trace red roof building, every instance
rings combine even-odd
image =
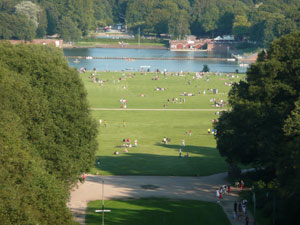
[[[172,51],[181,51],[179,50],[186,51],[190,51],[199,50],[203,48],[206,44],[212,41],[212,39],[196,39],[196,37],[194,36],[188,36],[187,39],[183,40],[170,40],[169,43],[171,52]]]

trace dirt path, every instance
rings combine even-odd
[[[225,195],[223,199],[217,199],[215,195],[215,189],[226,183],[226,173],[222,173],[204,177],[200,177],[152,176],[104,176],[88,175],[84,184],[79,184],[78,187],[71,192],[71,198],[68,204],[76,219],[81,224],[85,224],[85,213],[88,202],[102,199],[102,181],[104,181],[104,199],[138,198],[147,197],[160,197],[176,199],[187,199],[200,200],[212,202],[218,202],[222,207],[233,225],[245,224],[244,222],[231,219],[233,208],[233,202],[238,199],[238,190],[232,187],[232,193]],[[156,189],[146,189],[141,186],[151,185]]]
[[[215,109],[150,109],[132,108],[128,109],[118,108],[90,108],[90,110],[95,111],[110,111],[108,110],[115,111],[224,111],[228,109],[220,109],[222,108]]]

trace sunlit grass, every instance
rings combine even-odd
[[[180,200],[158,199],[133,199],[125,200],[105,201],[105,208],[112,211],[105,213],[105,224],[114,225],[169,225],[180,225],[184,224],[193,225],[217,225],[215,224],[229,225],[230,223],[220,206],[214,203],[210,203],[206,202],[189,200]],[[95,209],[101,209],[101,201],[89,202],[86,218],[86,224],[88,225],[101,224],[102,218],[102,213],[95,213]]]

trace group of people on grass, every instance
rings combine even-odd
[[[124,148],[123,152],[126,153],[128,153],[128,149],[126,148],[137,147],[138,147],[138,140],[136,139],[134,140],[134,144],[132,145],[130,140],[129,138],[125,138],[121,141],[123,142],[122,147],[124,147]],[[119,151],[115,151],[114,154],[115,155],[120,155],[120,152]]]

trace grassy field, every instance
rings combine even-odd
[[[213,135],[207,134],[207,129],[211,127],[211,119],[215,117],[213,112],[194,112],[160,111],[94,111],[93,114],[95,118],[107,121],[107,127],[101,126],[99,138],[100,147],[96,157],[100,159],[100,166],[92,170],[93,173],[98,173],[108,175],[174,175],[187,176],[206,175],[221,172],[227,168],[225,163],[215,148],[215,141]],[[129,152],[123,154],[122,140],[129,138],[133,145],[134,140],[138,140],[138,147],[127,148]],[[190,158],[179,158],[179,148],[182,148],[183,155],[189,153]],[[165,146],[162,141],[165,136],[172,140]],[[114,151],[119,151],[121,155],[114,155]],[[192,135],[184,134],[190,130],[192,131]],[[185,147],[182,146],[182,140],[185,140]],[[126,127],[123,127],[123,119],[126,123]]]
[[[217,225],[215,224],[229,225],[230,223],[220,206],[214,203],[210,203],[198,201],[186,200],[151,199],[132,199],[128,200],[105,201],[105,209],[111,209],[111,212],[105,213],[105,224],[114,225],[154,225],[180,225],[184,224],[193,225]],[[101,209],[101,201],[89,202],[86,218],[86,225],[101,224],[102,218],[102,213],[95,213],[95,209]]]
[[[152,80],[157,74],[140,75],[140,73],[134,74],[125,74],[122,80],[122,73],[98,73],[96,77],[104,82],[102,86],[98,83],[93,83],[89,77],[92,73],[90,72],[81,75],[88,91],[88,98],[92,108],[106,108],[121,109],[120,99],[127,99],[127,109],[137,108],[142,109],[162,109],[162,111],[146,110],[133,111],[125,110],[109,110],[91,111],[99,126],[99,149],[96,154],[98,160],[100,160],[100,165],[96,165],[92,170],[93,174],[110,175],[166,175],[189,176],[203,176],[226,171],[227,165],[216,149],[215,137],[207,132],[212,128],[212,120],[219,118],[215,111],[167,111],[163,109],[201,109],[222,110],[212,106],[211,98],[222,99],[226,102],[229,86],[224,85],[224,82],[234,82],[240,79],[223,76],[211,75],[198,80],[192,78],[195,74],[184,76],[168,76],[160,75],[159,80]],[[134,140],[138,140],[138,147],[127,148],[128,152],[124,153],[123,138],[129,138],[132,145],[134,145]],[[179,158],[179,151],[181,147],[182,155],[189,154],[189,158]],[[166,146],[162,141],[165,136],[171,140]],[[196,96],[180,96],[182,92],[192,93]],[[156,91],[156,87],[165,87],[166,91]],[[220,92],[216,94],[211,93],[213,88],[217,88]],[[113,155],[116,150],[121,155]],[[191,129],[192,135],[187,134]],[[186,142],[182,147],[182,140]],[[104,121],[108,126],[104,127]],[[103,121],[101,126],[99,120]],[[206,94],[202,94],[205,89]],[[169,105],[164,108],[164,104]]]
[[[167,105],[166,108],[177,108],[184,109],[188,108],[193,109],[216,109],[210,100],[214,98],[217,100],[223,99],[226,103],[228,91],[230,90],[230,87],[224,83],[238,82],[242,76],[228,77],[224,74],[219,76],[215,75],[206,75],[201,79],[192,79],[196,76],[193,72],[188,75],[182,76],[163,75],[152,73],[147,73],[143,75],[145,73],[126,73],[122,78],[122,72],[112,72],[108,73],[102,72],[98,72],[95,77],[99,80],[103,81],[103,84],[93,83],[92,79],[87,78],[93,73],[89,72],[81,75],[87,88],[89,101],[92,108],[121,108],[120,98],[128,100],[127,107],[130,108],[163,108],[163,105]],[[184,92],[193,94],[195,96],[181,96]],[[218,94],[213,94],[212,89],[218,89]],[[164,91],[157,91],[156,88],[164,88]],[[177,101],[172,102],[172,98],[177,98]],[[158,80],[154,80],[157,76]],[[171,101],[168,103],[168,98]]]

